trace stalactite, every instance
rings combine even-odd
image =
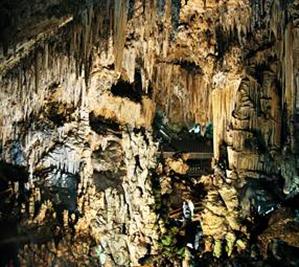
[[[126,33],[127,22],[128,4],[128,0],[124,1],[118,0],[114,0],[114,25],[113,29],[114,41],[114,48],[115,64],[115,68],[117,71],[121,71],[123,56],[123,51],[125,43]]]
[[[39,84],[40,80],[40,76],[39,71],[40,73],[39,66],[39,57],[38,52],[35,53],[34,62],[35,60],[34,65],[35,81],[35,92],[38,93]]]
[[[276,170],[268,160],[273,144],[276,153],[280,151],[279,118],[272,122],[272,118],[279,117],[280,98],[273,88],[264,88],[263,78],[256,78],[254,73],[242,76],[244,65],[253,63],[245,56],[251,45],[259,49],[259,38],[266,32],[263,28],[267,21],[264,17],[269,10],[266,6],[272,1],[252,1],[251,12],[249,4],[242,1],[234,3],[203,1],[108,0],[95,2],[86,0],[85,6],[77,9],[71,21],[51,35],[37,41],[36,48],[22,59],[15,72],[9,72],[0,79],[1,87],[0,97],[3,101],[0,118],[2,147],[6,149],[13,140],[24,140],[24,149],[30,176],[29,183],[25,186],[32,192],[27,207],[32,215],[39,212],[33,204],[37,201],[44,201],[44,193],[37,188],[42,179],[50,189],[55,183],[59,187],[71,176],[78,190],[75,216],[80,217],[74,231],[82,235],[104,253],[115,256],[119,251],[111,251],[114,245],[124,243],[125,259],[137,266],[138,260],[147,250],[138,246],[143,242],[150,247],[156,240],[154,229],[145,231],[147,224],[156,225],[156,214],[150,210],[155,204],[151,190],[148,168],[153,168],[156,149],[150,134],[145,138],[137,134],[132,137],[117,133],[116,143],[123,143],[108,153],[110,144],[103,142],[104,137],[90,126],[89,114],[116,121],[121,125],[150,129],[156,103],[171,124],[187,127],[194,123],[205,124],[213,119],[214,133],[215,159],[220,160],[223,156],[219,146],[223,144],[227,145],[228,161],[225,171],[230,174],[241,169],[240,178],[231,183],[229,175],[222,181],[225,189],[242,180],[245,172],[251,172],[247,176],[260,177],[261,172],[272,175]],[[264,51],[260,55],[253,55],[253,62],[267,64],[276,76],[276,67],[282,72],[280,79],[284,90],[283,101],[289,112],[293,113],[292,100],[295,95],[295,86],[292,82],[296,76],[293,62],[296,36],[289,21],[281,1],[275,1],[270,28],[274,36],[268,38],[277,45],[272,52],[281,62],[272,64]],[[117,188],[110,187],[99,193],[93,183],[96,176],[97,167],[105,165],[108,158],[118,154],[118,150],[123,150],[126,175],[113,172],[107,174],[120,180]],[[111,94],[111,87],[120,77],[133,83],[142,80],[139,90],[150,91],[148,86],[153,86],[153,95],[142,92],[138,102]],[[245,95],[249,100],[241,112],[246,113],[245,119],[236,118],[233,113],[243,99],[239,98],[241,83],[245,87]],[[270,149],[264,154],[251,140],[257,131]],[[72,218],[71,211],[64,211],[61,228],[67,228]],[[67,258],[60,248],[63,242],[71,242],[64,238],[53,250]],[[74,245],[78,236],[74,235],[72,242],[72,260],[77,258]],[[130,240],[134,233],[140,234],[141,238],[150,236],[149,240]],[[105,153],[105,159],[95,163],[91,160]],[[118,234],[114,229],[118,223],[125,225]],[[32,216],[30,224],[43,219]],[[86,247],[91,250],[83,255],[90,257],[94,248]],[[78,239],[79,247],[85,247],[85,243]],[[43,204],[42,209],[47,210],[51,205]],[[140,169],[137,165],[135,156],[139,157]],[[107,178],[98,174],[101,182]],[[34,247],[37,255],[42,249]],[[218,56],[213,50],[218,45]],[[15,183],[15,191],[21,191]],[[112,160],[113,167],[119,163]],[[130,266],[126,264],[115,263],[121,266]],[[273,106],[267,111],[269,102]],[[26,212],[24,206],[22,210],[24,217]],[[41,169],[46,174],[38,174]],[[111,134],[108,130],[105,135]]]

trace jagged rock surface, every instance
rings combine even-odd
[[[299,1],[268,0],[264,1],[207,0],[157,1],[80,1],[76,4],[62,0],[53,0],[46,2],[22,0],[17,6],[13,1],[2,1],[0,16],[0,81],[1,195],[4,200],[1,204],[0,217],[4,226],[12,223],[16,242],[4,237],[1,244],[18,244],[21,249],[12,248],[14,258],[19,253],[21,265],[71,266],[75,265],[134,266],[142,264],[149,255],[159,257],[159,241],[167,229],[163,226],[167,218],[158,208],[162,199],[171,199],[164,204],[179,210],[182,202],[189,200],[199,184],[205,186],[206,194],[197,198],[202,208],[197,213],[205,238],[205,249],[220,258],[226,239],[226,253],[230,255],[250,248],[250,232],[244,224],[254,224],[257,216],[267,216],[299,193],[298,157],[299,151],[298,23]],[[214,132],[214,176],[207,176],[192,182],[175,182],[169,173],[157,172],[158,177],[154,187],[151,173],[157,166],[156,152],[158,148],[152,137],[152,124],[156,111],[163,112],[172,126],[177,129],[197,123],[204,125],[213,120]],[[182,160],[167,159],[169,166],[178,175],[185,175],[188,167]],[[275,223],[260,237],[265,248],[277,225],[285,225],[286,218],[277,216],[281,223]],[[275,237],[293,246],[299,245],[287,234]],[[177,193],[183,197],[176,199]]]

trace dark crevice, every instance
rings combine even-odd
[[[177,61],[173,62],[173,64],[178,65],[183,69],[189,73],[194,75],[198,74],[203,74],[201,67],[194,62],[193,62],[186,60],[179,60],[181,61]]]
[[[135,102],[140,102],[141,100],[141,93],[139,92],[135,92],[134,87],[133,85],[128,82],[123,80],[119,80],[116,84],[112,86],[111,91],[114,96],[125,97]]]
[[[57,103],[56,102],[52,103],[49,103],[46,110],[45,110],[47,118],[56,125],[58,126],[62,126],[67,122],[71,120],[70,116],[74,113],[75,109],[74,107],[67,107],[65,104],[63,108]]]
[[[99,134],[104,134],[111,131],[119,135],[121,129],[119,124],[114,121],[109,119],[105,119],[104,117],[100,116],[95,116],[95,115],[92,111],[89,115],[90,125],[92,130]]]
[[[234,33],[236,31],[234,31],[231,33],[226,33],[221,26],[217,26],[215,29],[217,46],[217,59],[222,60],[224,56],[235,43],[236,45],[237,39]]]
[[[129,83],[129,82],[119,78],[118,82],[111,87],[111,91],[114,96],[118,96],[120,97],[127,98],[132,101],[138,103],[140,103],[143,95],[149,95],[152,94],[152,87],[149,87],[148,94],[144,92],[143,93],[142,80],[141,72],[138,68],[137,70],[136,68],[134,77],[134,81],[133,83]]]
[[[172,22],[173,30],[176,31],[177,27],[178,29],[180,18],[181,2],[181,0],[172,0],[171,11],[172,18]]]
[[[12,181],[17,182],[17,181],[22,182],[27,182],[28,180],[28,176],[29,176],[28,172],[25,167],[21,166],[13,165],[13,164],[2,161],[0,163],[0,180],[8,181]]]
[[[128,7],[129,5],[128,10],[128,20],[132,19],[134,14],[134,10],[135,12],[134,8],[135,0],[129,0]]]

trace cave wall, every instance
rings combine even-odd
[[[26,169],[29,177],[11,181],[4,172],[5,188],[12,191],[15,198],[11,203],[16,219],[28,233],[37,232],[35,244],[27,244],[20,252],[22,263],[38,264],[46,260],[67,265],[76,261],[92,264],[104,261],[116,266],[136,266],[145,255],[157,253],[162,221],[157,214],[155,206],[159,199],[155,194],[150,174],[157,164],[155,153],[158,149],[152,138],[152,123],[156,110],[164,112],[170,123],[183,127],[198,123],[202,125],[212,121],[214,129],[214,161],[224,165],[225,178],[234,183],[223,186],[223,195],[235,199],[238,190],[251,179],[277,183],[282,179],[282,188],[277,187],[278,194],[291,197],[298,192],[298,84],[298,44],[297,23],[298,3],[294,1],[216,1],[212,0],[166,1],[115,1],[82,1],[75,5],[67,1],[49,1],[46,5],[37,0],[29,5],[24,1],[18,6],[11,7],[12,2],[4,1],[1,7],[3,18],[14,16],[20,19],[12,20],[2,19],[1,25],[0,86],[0,105],[1,160]],[[206,236],[219,236],[216,243],[227,233],[241,231],[241,226],[223,222],[239,220],[238,208],[241,203],[234,202],[233,213],[212,217],[227,228],[209,229],[210,212],[205,211],[202,218]],[[126,93],[117,95],[112,88],[120,89],[127,87]],[[214,189],[206,203],[212,204]],[[52,231],[46,231],[51,225]]]
[[[269,13],[270,18],[264,14],[256,27],[256,34],[249,38],[248,43],[241,46],[242,50],[235,52],[243,54],[238,58],[243,57],[242,67],[239,67],[240,73],[233,76],[220,73],[215,76],[217,82],[221,79],[222,84],[213,91],[213,112],[215,129],[214,144],[216,160],[221,158],[220,144],[227,146],[229,169],[235,171],[245,177],[264,175],[269,176],[282,176],[285,181],[284,192],[288,194],[296,187],[296,158],[298,154],[297,141],[298,132],[296,115],[298,111],[296,107],[296,84],[295,77],[297,70],[294,52],[296,48],[296,16],[294,11],[297,7],[295,3],[284,4],[277,1],[272,3]],[[289,176],[284,170],[285,161],[293,161],[290,172]],[[288,188],[292,182],[293,189]]]

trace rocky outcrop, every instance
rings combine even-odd
[[[22,207],[20,216],[22,231],[26,231],[28,238],[33,238],[34,242],[27,245],[20,252],[20,261],[22,265],[41,265],[45,262],[62,265],[80,262],[87,264],[101,264],[107,266],[137,266],[140,259],[151,253],[156,254],[159,229],[157,225],[158,218],[155,209],[155,200],[151,186],[150,169],[155,167],[156,163],[155,158],[156,146],[148,133],[137,132],[122,130],[119,136],[112,133],[106,133],[98,134],[92,131],[85,138],[84,147],[80,148],[81,142],[72,143],[80,137],[74,139],[70,132],[65,132],[67,136],[64,142],[57,141],[45,154],[36,167],[33,178],[29,182],[30,189],[28,203]],[[33,250],[35,256],[30,255]],[[16,182],[17,188],[20,183]],[[13,193],[19,194],[18,190]],[[85,180],[79,178],[84,176]],[[49,140],[44,140],[49,144]]]

